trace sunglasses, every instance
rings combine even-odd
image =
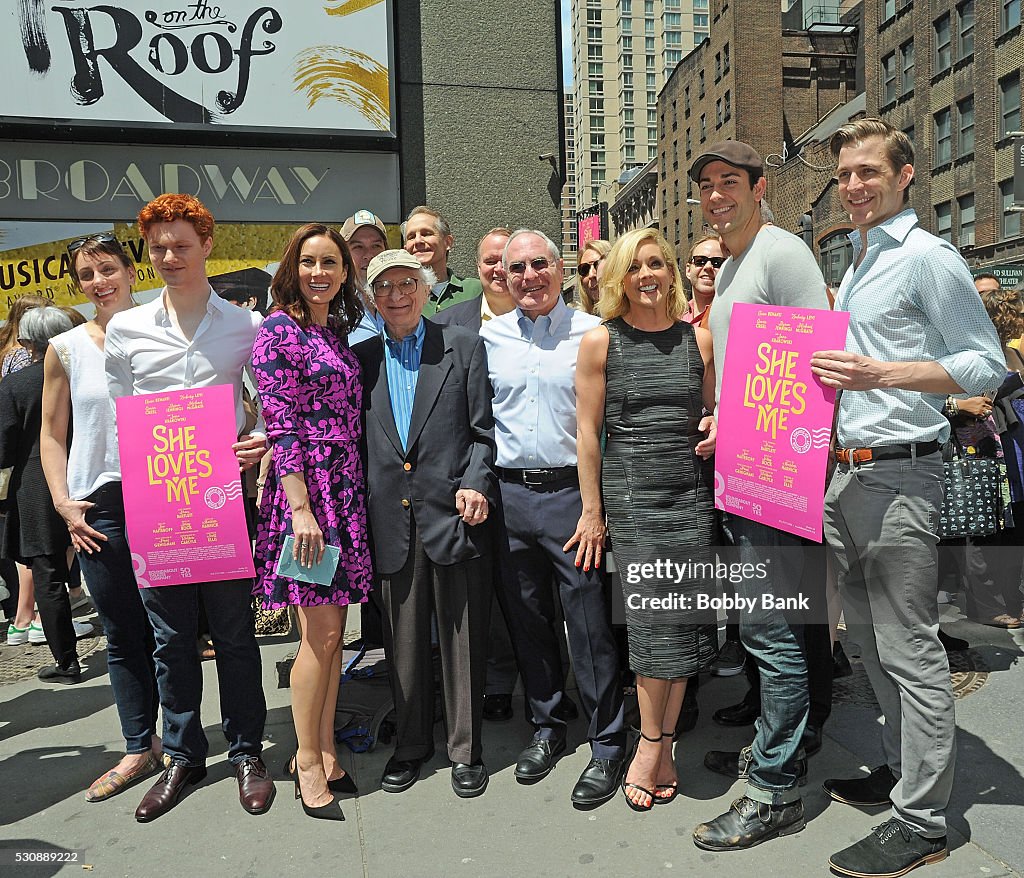
[[[727,257],[718,257],[699,255],[695,255],[688,261],[696,267],[702,268],[709,262],[714,269],[720,269]]]
[[[599,266],[601,259],[596,262],[588,263],[580,263],[577,268],[577,274],[581,277],[587,277],[593,269],[595,272]]]
[[[72,255],[84,246],[86,243],[93,242],[104,244],[110,244],[119,243],[115,235],[111,233],[99,233],[76,239],[68,244],[66,248],[69,255]]]
[[[515,275],[523,275],[528,264],[535,273],[541,273],[547,270],[551,266],[551,262],[546,258],[540,256],[528,261],[518,261],[510,263],[508,267],[508,272]]]

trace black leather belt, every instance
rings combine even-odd
[[[577,466],[564,466],[555,468],[521,469],[498,468],[498,473],[501,479],[530,486],[546,484],[578,478]]]
[[[835,448],[836,459],[842,463],[861,463],[873,461],[909,458],[913,456],[919,457],[934,453],[939,450],[939,443],[934,441],[912,444],[901,444],[881,446],[870,448]]]

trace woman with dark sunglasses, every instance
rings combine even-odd
[[[607,240],[595,239],[588,242],[579,253],[577,259],[577,285],[576,296],[573,306],[590,314],[596,313],[597,303],[600,297],[599,282],[599,277],[601,266],[611,249],[611,245]]]
[[[104,347],[107,324],[113,315],[132,307],[131,286],[136,277],[133,263],[112,234],[102,234],[79,239],[68,246],[73,280],[96,312],[92,320],[52,339],[43,364],[45,373],[40,451],[44,473],[56,508],[65,523],[108,639],[108,671],[126,745],[126,755],[111,769],[94,781],[85,795],[88,802],[108,799],[159,768],[161,743],[155,732],[157,701],[153,661],[154,637],[138,591],[126,535],[116,430],[104,369]],[[69,447],[69,420],[73,429]]]

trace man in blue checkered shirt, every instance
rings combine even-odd
[[[947,856],[945,812],[953,783],[955,752],[954,706],[947,658],[938,636],[936,525],[943,499],[943,470],[939,445],[948,438],[949,424],[941,409],[946,395],[965,392],[973,396],[997,388],[1006,372],[1000,344],[975,288],[967,265],[953,246],[923,230],[906,199],[914,174],[914,149],[907,135],[878,119],[865,119],[843,125],[831,138],[840,201],[857,229],[851,235],[855,260],[841,284],[835,308],[851,312],[846,351],[816,352],[811,366],[824,383],[840,390],[837,430],[837,466],[825,499],[825,536],[834,554],[849,639],[858,648],[885,720],[882,740],[886,763],[860,779],[827,779],[825,789],[837,801],[858,805],[893,804],[890,818],[861,841],[831,856],[828,864],[839,874],[855,876],[902,875],[919,865],[938,862]]]

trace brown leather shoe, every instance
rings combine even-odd
[[[158,780],[146,794],[135,812],[137,822],[149,822],[163,815],[175,807],[188,785],[197,783],[205,778],[207,774],[206,766],[189,766],[180,761],[172,761],[163,772]]]
[[[275,789],[273,781],[265,764],[259,756],[251,756],[236,765],[236,775],[239,787],[239,798],[243,808],[248,812],[255,815],[262,814],[269,810],[275,795]]]

